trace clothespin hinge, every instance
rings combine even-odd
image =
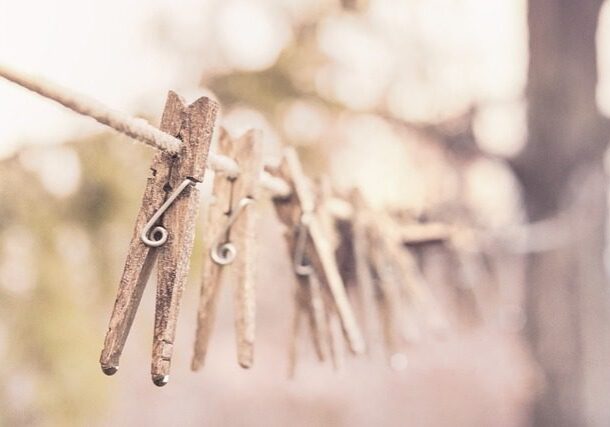
[[[185,178],[175,191],[171,193],[169,197],[151,218],[142,230],[140,237],[144,244],[150,247],[160,247],[168,240],[168,232],[166,228],[160,225],[153,227],[158,221],[163,214],[172,204],[181,193],[190,185],[195,185],[197,182],[189,178]]]
[[[215,239],[210,251],[210,257],[216,264],[224,266],[230,264],[234,261],[237,254],[237,248],[227,237],[232,225],[238,220],[239,216],[250,204],[254,203],[254,199],[250,197],[243,197],[238,203],[237,207],[232,211],[223,230],[219,234],[217,238]],[[221,243],[221,241],[225,236],[225,241]]]

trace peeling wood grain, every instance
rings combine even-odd
[[[169,92],[161,123],[161,130],[184,141],[180,152],[176,157],[160,151],[155,157],[152,166],[152,175],[148,180],[131,241],[114,308],[111,317],[100,360],[103,371],[108,374],[113,374],[118,370],[120,356],[122,352],[145,287],[154,263],[158,259],[158,279],[151,374],[156,385],[164,385],[168,380],[178,309],[189,266],[194,236],[194,223],[198,208],[198,190],[193,186],[188,186],[172,204],[158,222],[168,231],[168,240],[159,248],[146,246],[141,240],[140,235],[146,224],[175,188],[187,178],[199,183],[203,179],[210,142],[218,108],[217,104],[207,98],[201,98],[189,106],[174,92]]]

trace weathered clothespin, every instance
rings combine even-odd
[[[339,272],[345,286],[347,296],[350,297],[350,278],[345,276],[345,267],[342,263],[341,255],[339,250],[342,243],[336,207],[340,204],[347,204],[336,196],[330,180],[328,176],[323,176],[316,180],[316,212],[320,222],[320,226],[331,247],[337,266]],[[328,287],[321,287],[321,293],[324,309],[324,318],[325,322],[322,329],[326,337],[327,347],[333,366],[336,370],[341,368],[343,364],[345,355],[343,341],[341,338],[341,325],[333,303],[332,296],[329,291]],[[351,206],[348,206],[351,211]]]
[[[369,352],[373,346],[373,341],[380,335],[375,327],[374,320],[376,309],[376,292],[374,280],[371,270],[371,262],[369,258],[368,228],[369,218],[369,213],[366,204],[362,195],[357,189],[353,189],[349,194],[348,199],[352,206],[354,214],[351,219],[351,246],[353,261],[348,267],[353,268],[354,272],[348,273],[355,276],[355,280],[357,285],[357,300],[359,303],[361,323],[364,329]]]
[[[401,294],[403,278],[397,274],[397,261],[393,256],[391,244],[377,223],[370,223],[367,229],[369,260],[371,270],[376,288],[376,300],[378,305],[380,322],[386,350],[389,356],[398,351],[402,343],[407,341],[405,332],[408,325],[406,321],[408,314],[409,308]]]
[[[296,370],[298,337],[302,317],[307,317],[313,346],[318,359],[323,363],[329,356],[336,371],[341,367],[344,355],[341,324],[336,311],[332,296],[327,286],[323,286],[314,269],[307,265],[309,261],[305,253],[307,241],[307,228],[301,223],[297,231],[297,252],[303,255],[295,255],[295,272],[299,285],[295,292],[295,306],[292,335],[289,350],[289,377],[293,378]],[[331,214],[329,203],[332,197],[332,191],[329,180],[325,178],[316,181],[315,201],[311,206],[315,205],[316,213],[322,231],[334,253],[336,252],[338,241],[335,217]]]
[[[290,253],[293,254],[294,270],[300,281],[314,273],[325,288],[329,291],[334,309],[338,315],[345,338],[351,351],[356,354],[362,353],[365,348],[364,342],[356,320],[337,266],[333,247],[327,237],[315,207],[315,198],[309,183],[304,175],[297,155],[294,150],[290,149],[285,152],[284,160],[276,174],[288,182],[292,189],[292,193],[286,197],[274,197],[274,204],[279,218],[287,227],[286,238]]]
[[[354,212],[351,216],[351,234],[345,238],[351,238],[351,247],[353,251],[353,271],[346,273],[355,275],[358,289],[357,295],[370,346],[378,336],[382,336],[386,354],[391,355],[398,351],[401,344],[415,341],[420,336],[420,323],[424,317],[429,317],[434,306],[431,297],[409,249],[404,244],[401,228],[395,224],[391,217],[380,212],[374,212],[367,206],[362,196],[356,189],[348,196]],[[371,321],[377,316],[378,322]]]
[[[487,321],[494,315],[485,308],[494,305],[489,301],[493,296],[494,292],[490,292],[493,287],[495,279],[489,260],[481,248],[479,240],[473,231],[466,227],[456,227],[450,238],[445,243],[451,261],[455,270],[457,270],[455,288],[458,310],[462,312],[464,320],[474,324],[478,321]]]
[[[196,371],[204,364],[215,316],[217,299],[222,280],[229,272],[233,273],[235,284],[235,321],[238,363],[245,368],[252,367],[255,332],[255,303],[254,268],[256,263],[254,246],[255,219],[255,208],[251,205],[257,201],[259,190],[259,177],[263,169],[262,156],[262,132],[251,130],[237,140],[232,139],[227,132],[223,131],[219,140],[218,153],[234,159],[240,168],[240,174],[235,177],[217,174],[214,180],[213,194],[215,199],[207,213],[206,232],[210,236],[205,245],[203,271],[194,354],[191,367]]]
[[[161,151],[155,156],[151,167],[152,175],[148,179],[123,272],[100,359],[101,368],[108,376],[117,372],[121,355],[143,292],[155,261],[158,257],[156,303],[151,373],[153,382],[160,387],[168,383],[179,306],[189,267],[195,232],[195,222],[199,204],[199,191],[195,186],[204,179],[208,153],[218,109],[217,103],[204,96],[188,106],[176,93],[169,92],[161,123],[161,130],[182,140],[181,150],[176,157]]]
[[[404,225],[398,225],[392,217],[386,214],[378,213],[378,228],[386,240],[387,259],[392,263],[399,286],[401,296],[409,313],[411,313],[426,325],[426,327],[436,334],[443,334],[447,327],[447,320],[442,313],[426,279],[423,275],[412,251],[412,247],[404,238]],[[429,224],[413,224],[406,226],[411,229],[412,237],[430,236],[435,233],[430,232],[436,225],[431,229]],[[414,323],[407,324],[411,332],[406,334],[412,338],[416,338],[419,333],[416,329]],[[407,320],[413,320],[413,316],[408,316]],[[418,236],[419,230],[424,232]]]

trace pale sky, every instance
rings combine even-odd
[[[175,89],[186,95],[195,93],[203,68],[219,66],[247,69],[262,69],[272,64],[282,49],[291,39],[290,21],[297,21],[320,5],[322,1],[286,0],[181,0],[179,6],[172,0],[85,0],[21,1],[0,0],[0,63],[45,77],[128,113],[141,112],[156,118],[161,110],[167,89]],[[474,101],[491,102],[474,124],[483,144],[503,155],[518,150],[524,138],[524,106],[519,101],[525,82],[526,53],[525,0],[415,0],[400,2],[393,0],[370,0],[370,9],[364,16],[356,17],[331,13],[322,24],[319,37],[321,51],[332,59],[331,65],[321,71],[318,89],[353,107],[365,109],[378,102],[388,80],[394,82],[389,92],[388,109],[398,116],[413,120],[434,120],[457,113]],[[101,130],[99,125],[0,79],[0,157],[11,153],[22,143],[53,143]],[[610,57],[605,47],[610,18],[607,6],[603,14],[600,62],[602,66],[599,99],[602,110],[610,112],[610,84],[605,77]],[[424,61],[417,58],[415,42],[414,31],[427,56]],[[180,47],[172,52],[167,43]]]
[[[0,0],[0,62],[21,70],[46,77],[50,80],[91,96],[116,109],[130,112],[137,108],[140,112],[145,104],[147,113],[155,114],[161,111],[167,89],[196,86],[198,78],[182,71],[179,63],[155,42],[151,23],[157,14],[175,7],[175,2],[168,0],[58,0],[48,1],[22,0],[18,1]],[[0,156],[9,153],[22,142],[54,143],[71,137],[102,129],[97,123],[80,117],[54,104],[0,79]],[[188,15],[188,9],[202,8],[190,0],[182,3],[181,10]]]

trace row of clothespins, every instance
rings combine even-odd
[[[344,339],[351,353],[360,354],[366,351],[365,335],[359,325],[358,315],[369,318],[378,316],[384,343],[391,352],[403,337],[404,316],[416,315],[436,326],[442,323],[440,311],[423,280],[413,257],[403,244],[412,230],[402,227],[389,217],[381,218],[369,210],[355,191],[343,200],[348,212],[338,219],[332,207],[335,198],[325,183],[314,186],[305,176],[295,151],[287,150],[279,167],[267,172],[289,184],[290,192],[272,197],[279,220],[285,227],[285,235],[297,282],[293,336],[297,336],[305,319],[309,325],[313,346],[320,360],[333,359],[336,363],[337,341]],[[200,199],[196,184],[203,181],[218,108],[217,104],[204,97],[189,105],[170,91],[162,119],[161,130],[182,140],[181,152],[176,157],[161,151],[154,158],[135,227],[100,360],[102,370],[110,376],[118,371],[120,357],[153,265],[157,261],[157,287],[151,374],[154,384],[161,386],[168,383],[179,307],[190,263]],[[206,211],[203,275],[192,369],[199,370],[204,363],[214,321],[219,291],[225,275],[234,281],[235,323],[238,363],[246,369],[253,365],[255,332],[254,234],[256,230],[256,204],[261,197],[259,179],[264,168],[261,133],[252,130],[237,140],[221,130],[217,152],[235,160],[241,172],[236,176],[216,173],[213,185],[213,202]],[[449,235],[447,229],[433,231],[429,236],[423,227],[423,239],[444,239]],[[296,339],[291,345],[290,362],[293,371],[296,359]],[[360,301],[356,310],[353,301]]]

